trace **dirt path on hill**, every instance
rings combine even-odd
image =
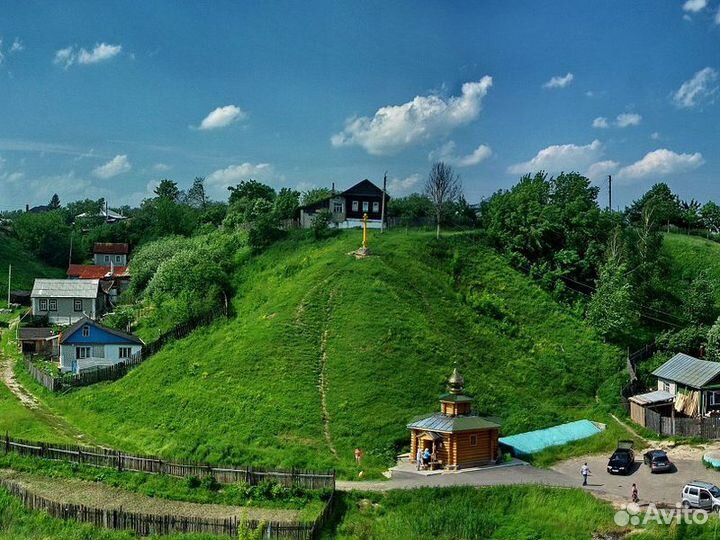
[[[63,478],[51,478],[22,473],[6,469],[0,469],[0,478],[12,481],[40,496],[61,503],[74,504],[106,509],[120,509],[131,512],[155,515],[170,515],[188,517],[199,517],[213,519],[223,519],[235,517],[250,520],[288,522],[297,521],[299,511],[288,509],[273,509],[187,502],[152,497],[112,487],[102,483]]]
[[[0,380],[21,403],[26,408],[34,414],[41,421],[63,436],[76,440],[81,440],[91,444],[91,439],[51,410],[18,381],[15,372],[15,359],[5,354],[0,347]],[[11,333],[11,343],[14,342],[12,336],[19,322],[19,317],[11,322],[9,328],[1,331],[3,333]]]

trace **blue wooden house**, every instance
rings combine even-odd
[[[64,372],[78,373],[81,371],[125,362],[134,355],[141,352],[143,341],[134,335],[103,326],[99,323],[88,318],[84,318],[62,331],[59,338],[60,360],[60,369]]]

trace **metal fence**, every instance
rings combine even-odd
[[[310,540],[319,536],[319,530],[322,526],[321,520],[325,515],[325,511],[316,522],[307,523],[297,522],[286,523],[282,522],[259,522],[255,520],[244,520],[236,518],[217,519],[183,516],[146,514],[129,512],[119,509],[98,508],[54,501],[38,495],[15,482],[0,478],[0,486],[19,499],[26,509],[47,512],[50,516],[61,519],[88,523],[94,526],[110,529],[129,530],[140,536],[180,534],[187,533],[220,535],[237,538],[243,530],[256,530],[262,527],[262,538],[277,539]],[[325,509],[332,508],[333,500],[332,496]]]
[[[113,449],[86,447],[24,440],[13,438],[7,433],[1,443],[4,453],[12,453],[52,460],[66,461],[93,466],[128,471],[167,475],[182,478],[195,477],[199,479],[211,476],[221,484],[243,482],[249,485],[256,485],[268,479],[286,487],[296,486],[308,489],[335,489],[335,470],[316,471],[300,469],[267,469],[249,466],[220,465],[178,460],[168,460],[155,456],[126,454]]]

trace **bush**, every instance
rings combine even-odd
[[[206,489],[214,492],[219,490],[221,486],[215,477],[210,475],[203,478],[201,482],[201,486]]]
[[[329,228],[332,221],[332,215],[329,210],[324,209],[314,215],[312,222],[312,228],[313,234],[316,239],[320,239],[328,237],[330,233]]]

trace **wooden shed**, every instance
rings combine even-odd
[[[669,392],[662,390],[657,390],[647,393],[633,396],[629,398],[630,412],[631,419],[637,424],[642,426],[646,426],[645,413],[647,409],[651,409],[659,413],[664,416],[670,416],[672,412],[674,400],[674,395]]]
[[[448,381],[449,393],[440,396],[440,412],[422,416],[415,419],[407,426],[411,433],[411,459],[415,459],[418,448],[423,452],[427,447],[432,455],[432,465],[453,470],[484,465],[495,462],[499,455],[498,439],[500,425],[479,416],[472,411],[473,398],[464,393],[464,379],[456,368]]]

